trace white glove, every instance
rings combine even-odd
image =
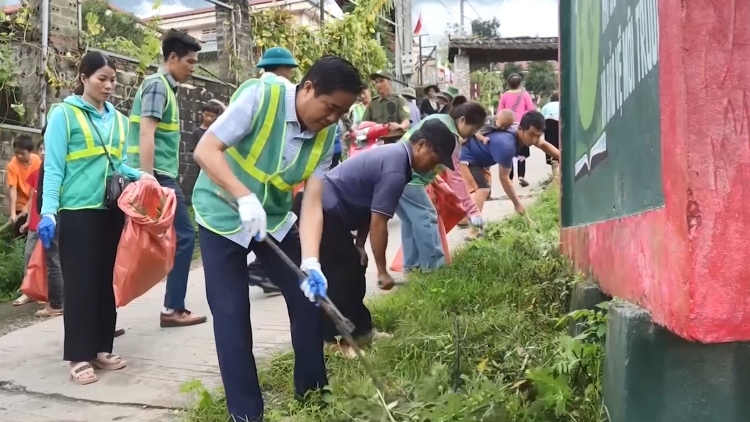
[[[261,241],[266,238],[267,215],[261,203],[255,194],[250,194],[237,199],[237,201],[239,214],[243,229],[251,234],[256,240]]]
[[[300,288],[305,296],[312,302],[316,302],[316,297],[327,298],[327,280],[322,272],[320,264],[317,258],[306,258],[301,262],[300,269],[308,276],[300,283]]]
[[[473,216],[469,217],[471,225],[475,226],[476,227],[481,228],[483,227],[485,223],[482,216],[478,214]]]

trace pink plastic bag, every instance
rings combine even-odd
[[[173,267],[176,247],[176,236],[173,224],[177,202],[174,190],[162,187],[156,181],[146,180],[128,184],[117,203],[126,216],[125,226],[118,247],[114,271],[114,291],[117,308],[124,306],[147,292],[166,277]]]

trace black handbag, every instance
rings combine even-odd
[[[112,175],[106,179],[104,206],[111,210],[119,210],[118,201],[124,190],[130,182],[128,178],[118,172],[111,157],[105,141],[98,128],[91,120],[89,116],[87,115],[90,124],[96,132],[99,138],[110,166],[112,169]]]

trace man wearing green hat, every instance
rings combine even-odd
[[[452,104],[455,98],[462,97],[459,93],[459,90],[456,88],[451,86],[447,86],[444,90],[440,91],[437,95],[438,102],[441,107],[439,113],[444,114],[449,114],[452,108]]]
[[[370,104],[366,109],[361,121],[373,121],[380,124],[389,124],[392,134],[399,137],[405,133],[410,127],[410,108],[405,98],[400,95],[393,93],[391,84],[392,77],[389,71],[381,70],[370,75],[371,80],[374,82],[379,95],[373,98]]]
[[[260,61],[258,62],[257,67],[264,70],[264,72],[261,78],[274,77],[280,77],[288,81],[290,80],[295,68],[299,67],[298,66],[290,51],[281,47],[274,47],[265,51]]]
[[[401,96],[406,99],[410,108],[410,127],[414,127],[420,120],[420,112],[419,108],[416,103],[416,91],[410,87],[406,87],[401,92]]]

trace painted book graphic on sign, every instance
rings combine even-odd
[[[563,165],[566,170],[563,174],[563,225],[572,226],[592,223],[633,214],[662,206],[664,201],[661,180],[661,154],[658,67],[658,13],[657,0],[574,0],[561,3],[561,38],[562,92],[567,93],[561,100],[564,150]]]

